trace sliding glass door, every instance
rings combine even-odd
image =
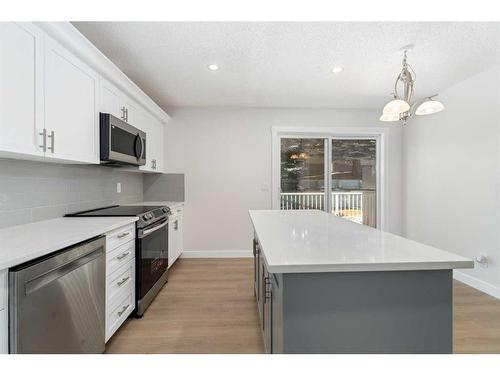
[[[331,139],[331,182],[330,186],[331,196],[331,212],[336,215],[361,224],[365,224],[373,227],[377,226],[376,220],[377,216],[376,207],[376,194],[377,178],[376,167],[377,143],[375,139]]]
[[[323,137],[302,137],[285,136],[279,137],[280,146],[279,159],[279,208],[283,210],[298,209],[319,209],[358,223],[376,227],[377,221],[378,151],[378,142],[376,137],[336,137],[332,135]]]
[[[326,193],[325,172],[325,158],[326,140],[322,138],[281,138],[280,181],[280,209],[316,209],[325,210],[326,206],[325,191]]]

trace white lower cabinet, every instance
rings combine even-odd
[[[182,205],[177,207],[172,207],[171,209],[173,214],[169,217],[168,244],[168,267],[170,268],[174,263],[178,259],[182,253],[183,249],[183,209]]]
[[[0,310],[0,354],[8,354],[8,311],[9,310],[5,309],[4,310]]]
[[[107,342],[133,311],[135,306],[135,224],[131,224],[117,229],[106,234],[106,303],[105,340]]]
[[[124,290],[131,290],[132,284],[134,280],[135,266],[135,262],[133,258],[132,260],[127,263],[106,278],[106,296],[107,300],[111,301]]]
[[[124,322],[132,312],[135,307],[135,293],[130,291],[127,293],[123,293],[117,296],[117,298],[107,305],[106,318],[106,343]]]
[[[7,354],[8,352],[8,296],[8,270],[0,270],[0,354]]]

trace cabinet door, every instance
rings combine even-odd
[[[263,300],[263,330],[264,344],[266,353],[272,353],[272,286],[271,279],[272,275],[268,273],[266,268],[264,265],[264,277]]]
[[[258,298],[259,294],[258,289],[259,291],[259,255],[258,257],[259,251],[258,242],[255,238],[253,241],[253,246],[254,266],[254,294],[256,298],[256,299],[258,303]]]
[[[4,151],[43,156],[43,150],[39,146],[40,137],[38,133],[43,127],[43,47],[42,34],[34,25],[27,23],[1,22],[0,29],[0,151]]]
[[[155,147],[155,171],[160,172],[165,172],[164,159],[164,125],[160,122],[155,119],[154,121],[157,129],[156,132],[157,135]]]
[[[264,297],[264,293],[263,293],[265,285],[264,274],[264,263],[262,253],[263,252],[259,251],[258,256],[259,278],[259,282],[257,294],[257,300],[259,316],[262,331],[264,328],[263,313]]]
[[[100,99],[101,103],[100,108],[100,112],[112,114],[114,116],[118,118],[123,119],[123,113],[121,110],[121,105],[120,94],[118,89],[105,80],[101,79],[100,86]]]
[[[272,288],[271,289],[271,314],[270,318],[271,322],[271,347],[272,353],[280,354],[284,352],[283,341],[283,318],[282,305],[283,291],[281,288],[283,280],[283,274],[272,274],[271,277]]]
[[[122,102],[122,108],[124,108],[125,112],[125,121],[133,126],[138,127],[136,128],[141,128],[141,122],[143,119],[141,113],[138,108],[138,105],[134,103],[134,102],[127,98],[124,98]]]
[[[54,135],[47,140],[48,148],[46,155],[54,158],[78,162],[99,163],[98,144],[98,116],[96,95],[97,95],[98,76],[95,72],[55,41],[47,37],[45,45],[45,125],[48,135]]]
[[[134,125],[146,133],[146,163],[144,166],[140,166],[139,169],[145,171],[153,171],[152,164],[153,166],[152,160],[152,156],[154,152],[154,129],[152,126],[151,118],[146,112],[141,112],[135,115],[136,119],[138,119],[139,125]]]
[[[8,310],[6,309],[2,309],[4,310],[0,310],[0,354],[8,354],[8,343],[9,339],[8,334]]]
[[[150,130],[153,138],[150,138],[151,154],[149,158],[151,165],[152,171],[159,172],[161,164],[161,161],[159,156],[160,148],[161,133],[161,129],[158,123],[152,117],[150,120]]]
[[[160,172],[162,157],[160,154],[160,148],[162,137],[162,130],[160,126],[161,124],[155,120],[152,116],[147,113],[143,112],[140,118],[142,119],[141,123],[142,125],[141,130],[146,131],[146,164],[140,167],[141,170],[155,172]]]
[[[179,214],[176,219],[176,223],[174,226],[175,234],[176,258],[177,260],[180,256],[183,250],[183,215]]]
[[[168,269],[172,266],[175,261],[175,256],[176,252],[175,247],[175,234],[173,228],[173,223],[176,219],[176,216],[171,215],[169,219],[168,234]]]

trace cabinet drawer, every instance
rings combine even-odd
[[[106,258],[106,275],[109,276],[119,268],[135,257],[135,242],[136,241],[132,240],[110,251],[107,251]]]
[[[115,272],[107,277],[106,282],[106,304],[111,303],[114,298],[121,292],[127,290],[131,293],[135,287],[135,260],[133,257],[128,263],[124,265]]]
[[[109,339],[123,323],[134,309],[135,308],[134,295],[132,292],[124,295],[123,294],[123,298],[118,299],[118,303],[114,304],[106,313],[106,343]]]
[[[0,311],[7,308],[7,304],[8,288],[8,284],[7,280],[8,274],[7,269],[3,270],[0,270]]]
[[[117,229],[106,234],[106,251],[109,252],[113,250],[117,247],[135,238],[135,223],[122,227]]]

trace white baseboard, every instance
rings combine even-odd
[[[500,288],[496,286],[464,273],[463,271],[453,270],[453,278],[464,283],[487,294],[492,296],[500,300]]]
[[[183,251],[180,258],[252,258],[253,254],[251,250],[236,250],[224,251]]]

